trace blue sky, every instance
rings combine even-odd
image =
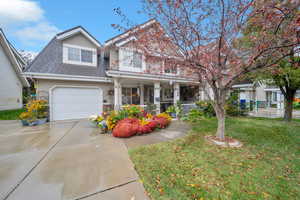
[[[138,13],[142,6],[139,0],[56,0],[0,0],[0,26],[4,31],[11,43],[18,49],[33,52],[39,52],[49,41],[56,33],[80,25],[84,27],[95,37],[102,43],[106,40],[120,33],[120,32],[111,27],[111,24],[121,24],[121,18],[112,11],[119,6],[126,15],[130,19],[136,23],[142,23],[149,19],[146,16]]]

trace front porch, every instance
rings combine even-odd
[[[130,104],[140,105],[146,108],[147,106],[154,105],[156,113],[164,112],[169,106],[174,105],[179,101],[183,104],[192,104],[199,99],[199,88],[197,84],[193,83],[189,83],[177,81],[169,80],[168,81],[164,80],[157,81],[137,79],[119,78],[114,78],[114,109],[117,110],[121,108],[122,106]]]

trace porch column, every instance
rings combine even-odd
[[[205,99],[205,93],[202,87],[199,86],[199,96],[198,100],[200,101],[204,101]]]
[[[140,84],[140,104],[143,105],[144,105],[144,85],[142,84]]]
[[[160,82],[155,82],[154,85],[154,103],[156,106],[156,112],[157,114],[160,113]]]
[[[118,79],[114,79],[114,110],[119,110],[120,108],[120,84]]]
[[[119,82],[119,86],[118,84],[119,88],[118,86],[119,92],[119,97],[118,97],[120,109],[122,105],[122,84],[120,80]]]
[[[179,100],[180,102],[180,84],[179,83],[175,83],[174,86],[174,97],[173,102],[175,106]]]

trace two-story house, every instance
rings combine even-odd
[[[104,110],[119,109],[122,105],[131,104],[135,104],[143,106],[150,104],[156,104],[157,113],[180,100],[183,103],[192,103],[195,99],[199,97],[199,91],[197,79],[185,75],[184,70],[176,67],[170,68],[165,68],[165,62],[157,62],[153,63],[146,60],[145,55],[141,52],[134,50],[130,44],[132,40],[137,40],[130,33],[134,32],[135,28],[121,34],[113,38],[108,40],[102,45],[88,32],[83,27],[79,26],[57,34],[26,69],[24,74],[28,77],[34,80],[38,98],[49,100],[50,116],[50,120],[59,120],[85,118],[92,114],[101,114]],[[151,20],[138,26],[139,29],[146,28],[158,22],[155,20]]]

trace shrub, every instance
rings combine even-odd
[[[159,125],[157,121],[153,120],[150,120],[148,124],[146,125],[148,126],[152,129],[150,130],[153,130],[159,126],[157,125]]]
[[[200,101],[196,102],[196,105],[198,108],[203,114],[203,116],[207,117],[211,117],[216,115],[213,107],[211,102],[209,101]]]
[[[183,116],[183,107],[181,102],[179,101],[177,101],[175,106],[176,114],[177,117],[180,118]]]
[[[173,120],[172,119],[170,115],[166,113],[161,113],[155,116],[159,118],[164,118],[168,120],[169,121]]]
[[[159,128],[166,128],[169,124],[172,118],[166,113],[161,113],[153,117],[153,120],[157,122]]]
[[[108,130],[113,130],[115,126],[116,126],[118,121],[122,119],[121,118],[116,111],[111,111],[107,117],[106,120],[106,122]]]
[[[35,116],[30,112],[22,112],[19,116],[19,117],[21,120],[25,120],[29,122],[33,122],[33,121],[37,120],[36,116]]]
[[[153,130],[151,126],[149,126],[150,122],[149,120],[143,119],[138,122],[140,122],[139,125],[139,129],[138,134],[144,134],[152,132],[154,129]]]
[[[300,109],[300,102],[293,102],[293,108],[296,109]]]
[[[164,128],[168,126],[171,120],[171,116],[166,113],[161,113],[153,117],[151,116],[153,115],[143,112],[143,111],[139,113],[138,115],[140,118],[140,113],[145,117],[141,117],[140,119],[135,116],[137,116],[136,113],[132,116],[136,117],[124,117],[125,116],[130,116],[127,108],[118,112],[114,111],[112,111],[106,120],[106,124],[108,128],[108,130],[112,130],[113,136],[118,137],[128,137],[132,136],[136,134],[144,134],[152,132],[155,128],[159,127],[160,128]]]
[[[169,106],[166,111],[166,112],[170,114],[171,113],[176,113],[176,109],[175,106],[171,105],[173,106]]]
[[[47,101],[43,100],[30,100],[26,105],[26,111],[20,114],[19,118],[22,120],[33,121],[37,120],[35,119],[47,118],[48,116],[48,110]]]
[[[238,99],[238,93],[236,92],[232,92],[226,103],[225,107],[226,115],[233,116],[238,116],[245,115],[246,110],[242,109],[239,108]],[[209,117],[216,116],[214,109],[212,105],[211,101],[198,101],[200,102],[196,102],[196,104],[198,108],[199,111],[194,110],[190,113],[189,114],[191,118],[192,119],[187,118],[190,120],[195,120],[196,117],[197,119],[197,115],[202,115],[205,117]]]
[[[123,106],[123,107],[120,112],[123,112],[125,116],[126,115],[128,116],[126,117],[130,117],[132,118],[136,117],[137,118],[141,118],[143,115],[143,111],[144,111],[140,106],[136,105],[127,105]]]
[[[203,112],[198,109],[191,109],[187,115],[186,121],[187,120],[193,122],[195,122],[200,119],[200,118],[204,116]]]
[[[230,96],[226,102],[225,108],[227,116],[238,116],[245,115],[246,110],[244,109],[240,109],[239,106],[239,101],[238,92],[235,91],[231,93]],[[253,106],[251,102],[250,105],[250,110],[252,110]]]
[[[117,124],[115,128],[114,128],[112,133],[114,137],[118,137],[125,138],[130,137],[138,133],[139,129],[139,120],[135,118],[125,118],[127,119],[120,120]]]
[[[118,121],[122,120],[126,118],[141,118],[145,115],[147,115],[140,106],[136,105],[125,105],[121,110],[117,111],[112,111],[107,115],[106,122],[108,129],[109,130],[113,130],[116,125],[117,125]]]

